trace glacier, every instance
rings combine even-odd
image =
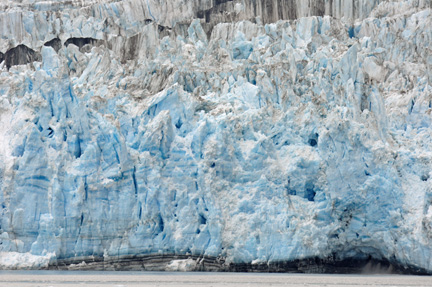
[[[0,8],[0,269],[34,268],[184,270],[256,270],[285,271],[293,266],[302,272],[319,272],[348,260],[376,260],[389,263],[407,272],[432,274],[432,0],[380,1],[376,0],[276,1],[178,1],[135,0],[113,1],[15,1],[1,0]]]

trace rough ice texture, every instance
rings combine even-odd
[[[0,268],[35,268],[70,260],[77,263],[74,268],[88,266],[89,260],[109,261],[134,256],[178,256],[161,268],[168,270],[194,270],[204,258],[222,258],[221,264],[263,264],[317,258],[331,262],[353,258],[385,260],[400,266],[432,271],[432,52],[432,14],[430,1],[339,1],[322,1],[326,6],[308,9],[298,4],[309,1],[292,1],[300,12],[269,16],[249,17],[251,1],[218,3],[233,6],[228,12],[253,20],[214,24],[209,31],[205,17],[185,24],[185,19],[215,6],[213,2],[196,6],[192,0],[180,10],[179,1],[129,1],[87,1],[58,3],[1,1],[0,18],[0,70]],[[326,13],[353,2],[355,9],[341,8],[329,16],[316,16],[269,23],[280,19]]]

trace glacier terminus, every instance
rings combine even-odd
[[[432,0],[84,0],[78,1],[0,0],[0,269],[45,269],[257,271],[344,272],[368,262],[378,262],[398,272],[432,274]]]

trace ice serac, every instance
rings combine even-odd
[[[380,0],[246,0],[177,0],[169,1],[147,0],[106,0],[96,1],[92,0],[76,1],[22,1],[0,0],[0,52],[4,53],[20,44],[35,48],[39,48],[48,42],[56,38],[60,38],[64,42],[71,37],[90,38],[101,40],[108,40],[119,37],[128,38],[142,31],[143,24],[153,21],[162,27],[172,28],[176,26],[180,30],[182,25],[188,25],[193,18],[200,18],[206,23],[202,25],[206,32],[210,33],[211,29],[220,22],[230,22],[244,20],[262,21],[264,23],[272,23],[278,20],[287,20],[310,16],[319,16],[328,15],[352,21],[366,18]]]
[[[432,81],[432,14],[430,0],[382,1],[190,1],[129,1],[65,1],[49,2],[27,1],[1,1],[0,32],[0,268],[77,268],[171,270],[254,270],[320,272],[338,270],[351,271],[369,260],[384,262],[398,271],[432,273]]]

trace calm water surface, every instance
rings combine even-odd
[[[219,273],[187,272],[183,273],[165,272],[113,272],[101,271],[102,272],[86,271],[0,271],[0,286],[16,287],[55,286],[81,286],[101,287],[112,286],[118,287],[135,286],[178,286],[182,287],[189,286],[195,287],[200,286],[213,287],[226,286],[233,287],[235,286],[244,287],[248,286],[252,287],[265,286],[288,286],[292,287],[297,286],[307,287],[314,286],[325,286],[332,287],[353,286],[357,287],[366,286],[432,286],[432,276],[371,275],[327,275],[283,274],[243,273]]]

